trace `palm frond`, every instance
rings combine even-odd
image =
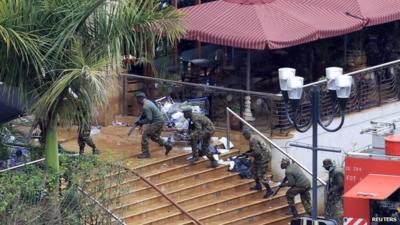
[[[70,55],[68,62],[70,69],[66,69],[56,77],[57,79],[48,83],[48,88],[38,98],[32,108],[32,112],[37,116],[37,119],[45,119],[49,116],[57,116],[62,125],[70,125],[74,123],[83,124],[90,124],[95,116],[101,108],[105,106],[108,100],[108,95],[116,85],[113,76],[109,75],[107,68],[108,63],[107,59],[99,60],[96,55],[86,53],[79,41],[75,41],[68,55]]]

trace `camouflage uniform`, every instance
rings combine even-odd
[[[213,124],[211,120],[205,116],[196,113],[192,113],[190,117],[189,127],[190,135],[190,141],[192,149],[192,154],[194,158],[198,158],[199,155],[197,147],[198,142],[201,141],[202,143],[202,152],[204,152],[209,159],[213,161],[213,157],[209,150],[210,139],[214,133],[215,129]]]
[[[290,207],[291,208],[295,208],[295,204],[294,199],[297,194],[300,194],[301,201],[303,205],[306,212],[306,213],[311,214],[311,205],[310,201],[311,201],[310,193],[311,185],[309,180],[308,179],[299,167],[299,166],[295,164],[291,164],[286,167],[285,173],[287,180],[286,186],[290,187],[286,193],[287,201]]]
[[[160,137],[161,133],[164,123],[163,115],[162,114],[155,104],[151,101],[145,98],[143,106],[143,110],[141,118],[137,123],[140,125],[149,124],[144,130],[142,135],[142,139],[141,143],[142,147],[142,152],[145,154],[150,154],[148,146],[149,146],[149,142],[148,139],[150,139],[155,142],[159,144],[160,146],[164,146],[165,145],[165,141]]]
[[[268,183],[269,179],[266,175],[266,171],[268,167],[268,163],[270,162],[271,158],[271,154],[269,149],[267,145],[263,139],[260,136],[256,135],[251,135],[249,142],[250,148],[250,152],[247,154],[255,159],[254,160],[252,166],[251,171],[254,176],[254,178],[258,179],[263,183]]]
[[[89,125],[83,125],[78,127],[78,140],[79,150],[79,154],[83,154],[84,152],[85,144],[86,144],[92,148],[92,150],[93,154],[98,153],[98,151],[90,136],[90,133],[91,129]]]
[[[343,224],[343,204],[342,197],[343,193],[344,177],[343,172],[339,169],[338,169],[333,166],[330,172],[329,173],[329,178],[327,186],[327,198],[326,203],[327,201],[325,212],[326,210],[326,215],[324,215],[328,218],[333,219],[339,224]]]

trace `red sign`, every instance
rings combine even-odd
[[[346,157],[344,171],[345,175],[344,194],[348,191],[359,182],[363,179],[369,174],[395,175],[398,176],[400,175],[400,160],[381,160],[366,158]],[[344,217],[351,218],[355,218],[362,219],[365,221],[370,221],[370,208],[369,204],[370,200],[367,199],[344,197]],[[381,187],[375,187],[378,189]]]

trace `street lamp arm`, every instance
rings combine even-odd
[[[337,113],[335,113],[336,109],[336,104],[333,102],[332,101],[331,112],[330,111],[329,116],[328,120],[324,123],[321,121],[323,123],[318,123],[323,127],[327,127],[333,122],[335,114]]]
[[[337,125],[339,126],[333,129],[328,128],[328,126],[325,126],[321,120],[320,116],[318,119],[318,124],[325,130],[329,132],[335,132],[339,130],[343,126],[345,118],[345,112],[344,110],[340,110],[341,121],[339,125]]]
[[[289,108],[288,104],[285,103],[285,113],[288,120],[291,125],[295,127],[295,128],[298,132],[303,133],[307,131],[311,126],[312,125],[311,118],[309,119],[307,123],[299,125],[296,121],[297,117],[298,119],[297,112],[297,107],[293,110],[295,110],[295,114],[294,119],[291,118],[289,112],[288,108]]]
[[[293,124],[292,124],[298,132],[303,133],[307,132],[310,128],[312,124],[312,120],[310,118],[307,123],[300,126],[299,127],[295,121]]]

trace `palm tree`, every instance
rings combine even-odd
[[[19,87],[22,95],[33,97],[31,111],[35,116],[36,120],[44,124],[46,132],[46,144],[45,149],[46,165],[58,171],[57,127],[74,124],[89,124],[99,109],[107,103],[107,95],[111,88],[115,86],[113,69],[119,64],[121,55],[128,53],[148,59],[148,44],[166,40],[172,43],[183,34],[183,27],[180,19],[182,15],[172,8],[160,9],[158,0],[62,0],[0,0],[0,81]]]

